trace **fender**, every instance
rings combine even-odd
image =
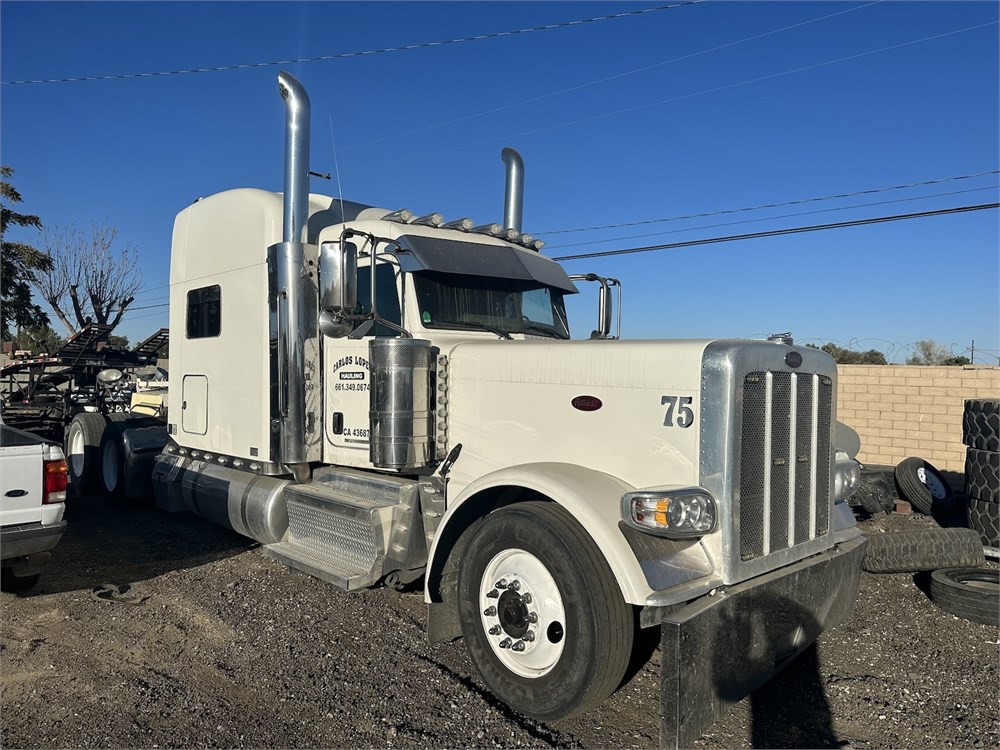
[[[440,569],[446,560],[437,557],[448,553],[439,549],[439,542],[450,535],[444,533],[465,502],[491,488],[504,487],[517,487],[535,491],[564,507],[581,525],[599,548],[617,580],[624,599],[630,604],[643,605],[652,591],[634,554],[618,527],[620,516],[620,498],[635,487],[607,474],[576,465],[561,463],[529,463],[505,468],[481,477],[463,489],[455,500],[450,502],[436,533],[428,558],[428,571]],[[431,604],[431,575],[425,578],[425,602]],[[491,508],[476,516],[483,517]],[[461,532],[465,529],[455,528],[452,532]]]

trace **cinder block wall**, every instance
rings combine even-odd
[[[908,457],[922,457],[941,471],[964,472],[966,446],[962,443],[962,418],[965,398],[1000,398],[1000,367],[838,365],[838,419],[855,429],[861,437],[861,452],[858,457],[863,463],[893,465]]]

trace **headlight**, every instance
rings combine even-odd
[[[860,466],[857,461],[850,459],[846,453],[838,450],[836,453],[834,471],[834,501],[838,502],[851,496],[858,488],[860,481]]]
[[[622,499],[622,516],[626,524],[641,531],[671,538],[680,538],[702,536],[714,530],[716,522],[716,505],[713,497],[706,491],[700,488],[685,488],[676,490],[645,490],[625,494]]]

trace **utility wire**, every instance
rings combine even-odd
[[[837,207],[787,213],[762,217],[714,223],[671,230],[664,230],[620,237],[547,246],[549,252],[558,249],[578,247],[650,237],[689,232],[720,227],[774,221],[780,219],[835,212],[922,200],[983,191],[997,191],[1000,186],[992,185],[985,187],[943,192],[919,196],[861,203]]]
[[[335,60],[460,44],[583,25],[648,14],[702,3],[707,0],[686,0],[681,2],[577,20],[567,21],[519,29],[401,46],[275,61],[212,67],[151,72],[29,80],[0,81],[0,85],[23,85],[144,78],[227,71]]]
[[[969,174],[857,191],[845,193],[765,204],[755,206],[721,210],[670,217],[578,228],[532,232],[537,236],[544,236],[639,226],[698,218],[702,218],[776,208],[862,196],[964,180],[990,175],[1000,174],[1000,169]]]
[[[437,128],[451,125],[503,111],[521,107],[547,99],[616,80],[664,66],[701,56],[795,29],[882,3],[887,0],[876,0],[865,4],[808,20],[684,55],[565,88],[467,115],[364,142],[341,147],[343,151],[374,145],[387,141],[409,136]]]
[[[375,167],[384,164],[393,164],[491,144],[525,137],[562,128],[586,123],[697,97],[729,90],[748,85],[858,59],[992,26],[997,25],[1000,21],[991,21],[938,34],[800,67],[736,82],[656,101],[648,102],[617,110],[604,112],[572,120],[564,121],[503,136],[420,153],[396,156],[391,160],[365,163],[361,168]]]
[[[923,212],[871,218],[827,224],[788,228],[747,234],[710,238],[672,243],[582,254],[553,257],[552,260],[561,261],[622,255],[743,240],[819,231],[935,216],[999,208],[1000,202],[976,205],[956,207]]]

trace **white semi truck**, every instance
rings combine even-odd
[[[516,151],[504,150],[508,178],[504,226],[392,211],[309,193],[309,99],[299,81],[282,72],[277,81],[286,106],[284,194],[238,188],[198,200],[176,216],[170,278],[171,378],[166,447],[157,460],[153,484],[160,506],[189,510],[259,541],[268,556],[345,589],[423,582],[431,640],[464,639],[472,662],[492,691],[516,710],[540,720],[555,720],[596,705],[619,687],[630,659],[636,628],[660,628],[662,654],[662,745],[689,746],[725,706],[743,697],[852,611],[865,541],[845,500],[857,482],[858,464],[835,446],[836,365],[824,352],[767,340],[617,340],[610,335],[613,280],[581,277],[601,282],[599,325],[589,340],[570,340],[563,298],[577,291],[573,279],[520,229],[523,166]]]

